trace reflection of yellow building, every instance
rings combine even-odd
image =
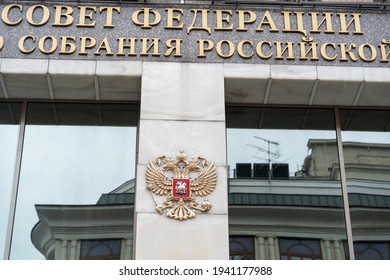
[[[231,237],[230,255],[234,259],[248,258],[263,259],[344,259],[348,258],[343,207],[337,160],[336,140],[322,140],[310,139],[307,146],[311,152],[305,159],[302,172],[286,179],[251,178],[245,179],[229,179],[229,233]],[[110,193],[102,195],[96,205],[36,205],[39,221],[32,231],[31,235],[34,246],[48,259],[98,259],[103,258],[132,259],[132,235],[134,208],[134,180],[130,180]],[[346,142],[343,145],[355,248],[357,258],[389,258],[390,238],[390,187],[388,183],[390,179],[390,144]]]
[[[347,179],[359,179],[381,181],[390,181],[390,148],[389,144],[366,143],[360,142],[343,142],[343,152]],[[307,157],[304,164],[304,168],[311,179],[312,177],[334,180],[340,180],[339,166],[337,163],[337,148],[335,140],[310,140],[307,147],[312,151],[311,155]],[[328,162],[333,162],[333,166],[329,166]],[[331,171],[329,174],[329,168]]]

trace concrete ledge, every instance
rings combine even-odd
[[[2,58],[0,64],[0,72],[6,74],[6,73],[13,74],[11,73],[20,74],[44,74],[48,72],[48,68],[49,60],[35,59],[14,59]]]
[[[142,62],[126,61],[97,61],[96,68],[96,75],[102,75],[107,76],[111,75],[128,76],[141,76],[142,74]]]

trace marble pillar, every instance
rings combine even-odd
[[[134,258],[144,260],[153,259],[229,259],[228,238],[228,213],[227,190],[226,143],[223,64],[159,63],[148,62],[143,63],[139,134],[135,211],[134,242]],[[149,161],[161,156],[171,156],[174,160],[181,149],[189,158],[201,156],[214,163],[216,167],[218,179],[214,191],[205,198],[213,205],[210,211],[204,213],[197,211],[195,218],[184,221],[178,221],[167,217],[156,212],[154,199],[151,194],[146,188],[145,174]],[[156,196],[157,201],[163,202],[164,196]]]

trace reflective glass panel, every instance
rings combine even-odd
[[[388,244],[390,241],[390,210],[390,111],[370,110],[340,110],[340,123],[342,131],[343,150],[351,216],[355,255],[356,259],[389,259],[388,248]]]
[[[8,221],[13,181],[16,156],[17,152],[17,147],[20,117],[22,107],[20,103],[0,103],[0,251],[2,255],[5,248],[6,236]]]
[[[333,110],[321,109],[260,108],[240,107],[227,107],[227,133],[229,176],[229,206],[230,234],[243,234],[256,236],[256,255],[263,259],[280,259],[282,255],[278,247],[278,239],[288,238],[303,239],[317,239],[320,245],[329,248],[314,257],[325,259],[345,259],[343,243],[346,238],[336,138]]]
[[[11,259],[80,259],[81,239],[131,239],[131,226],[133,213],[131,199],[134,185],[137,107],[133,105],[93,104],[43,104],[35,103],[28,106],[26,130],[14,229],[11,251]]]
[[[313,260],[318,259],[316,260],[322,259],[321,248],[319,240],[302,239],[285,239],[279,238],[280,258],[283,260]]]
[[[86,260],[116,260],[120,259],[120,250],[121,240],[117,239],[106,239],[102,240],[98,239],[91,240],[81,240],[81,259]]]
[[[229,245],[230,259],[233,260],[254,260],[255,258],[254,236],[230,236],[229,239]]]

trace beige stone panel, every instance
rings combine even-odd
[[[311,94],[314,86],[315,82],[314,80],[276,80],[272,79],[272,85],[268,100],[267,101],[268,104],[291,104],[306,105],[309,103]]]
[[[352,106],[358,92],[360,85],[363,80],[363,70],[359,67],[354,68],[350,67],[333,67],[317,66],[319,83],[313,102],[314,105],[339,105]]]
[[[204,157],[208,160],[214,162],[216,166],[226,166],[226,134],[224,122],[190,121],[165,121],[141,120],[139,128],[139,153],[138,164],[146,165],[151,160],[163,155],[175,157],[182,148],[189,158],[200,156]]]
[[[390,106],[389,90],[390,86],[390,68],[363,68],[364,78],[364,87],[361,95],[356,105],[363,106]]]
[[[16,73],[20,74],[24,73],[33,75],[34,74],[46,74],[48,70],[48,60],[40,59],[11,59],[3,58],[1,61],[1,72],[4,73]]]
[[[174,120],[224,120],[224,95],[223,72],[223,64],[161,63],[144,62],[142,73],[141,119]]]
[[[224,64],[225,90],[225,98],[226,102],[235,103],[263,103],[264,97],[268,81],[270,77],[270,65],[240,64]]]
[[[228,242],[228,215],[222,215],[199,214],[195,219],[184,221],[183,222],[165,218],[158,214],[146,213],[138,213],[136,217],[137,221],[137,227],[135,230],[135,259],[142,260],[219,260],[229,259]]]
[[[96,61],[91,61],[71,60],[50,60],[49,63],[49,73],[53,75],[57,74],[80,75],[94,75],[96,71]]]

